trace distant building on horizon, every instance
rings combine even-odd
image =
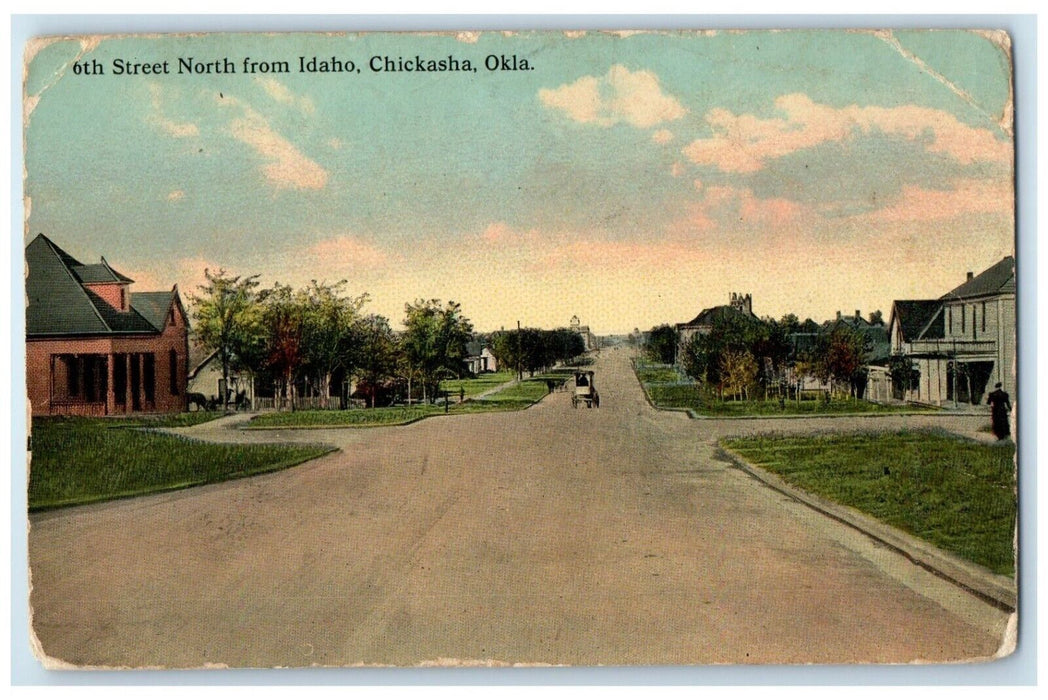
[[[757,321],[761,320],[752,312],[752,295],[732,292],[730,295],[728,304],[705,308],[698,315],[688,322],[676,324],[679,348],[684,348],[694,336],[709,333],[717,321],[729,318],[736,318],[751,321]],[[678,357],[682,353],[678,352]]]
[[[169,291],[131,293],[132,280],[113,269],[103,256],[98,264],[82,264],[41,233],[26,248],[27,277],[26,340],[27,393],[33,415],[101,415],[185,411],[188,367],[188,319],[176,285]]]
[[[589,325],[582,325],[578,316],[573,314],[568,328],[572,331],[578,333],[582,336],[584,343],[585,351],[594,350],[597,346],[597,339],[590,330]]]

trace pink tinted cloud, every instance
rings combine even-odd
[[[785,198],[758,198],[750,189],[719,185],[705,185],[697,180],[694,185],[702,197],[686,206],[686,215],[669,226],[668,231],[673,236],[687,239],[697,234],[707,234],[718,231],[754,230],[755,236],[766,240],[780,235],[788,229],[794,229],[801,222],[813,222],[815,213],[807,206]]]
[[[511,245],[536,244],[547,238],[535,229],[530,229],[523,231],[514,228],[499,220],[488,225],[480,235],[480,239],[488,244],[506,246]]]
[[[342,235],[322,240],[308,247],[305,252],[306,256],[316,264],[326,268],[337,267],[358,268],[369,268],[382,266],[389,262],[389,257],[386,252],[371,244],[351,235]]]
[[[859,134],[878,132],[900,136],[915,141],[928,139],[925,148],[930,152],[948,154],[963,165],[978,161],[1011,163],[1013,146],[1010,141],[998,139],[991,130],[966,125],[948,112],[912,105],[888,108],[850,106],[839,108],[817,103],[804,94],[789,94],[777,98],[774,105],[785,116],[764,119],[750,114],[735,114],[719,107],[706,112],[706,120],[713,132],[712,136],[694,141],[683,149],[685,156],[694,163],[715,166],[723,172],[751,173],[762,169],[767,161],[828,142],[840,142]]]
[[[859,217],[867,222],[922,222],[951,219],[977,214],[988,214],[1011,215],[1014,207],[1014,194],[1010,181],[999,182],[965,179],[955,181],[953,188],[945,190],[932,190],[912,185],[903,187],[900,197],[893,203]]]

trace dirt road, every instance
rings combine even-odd
[[[237,433],[220,423],[187,430],[206,439],[330,441],[341,451],[283,472],[183,492],[34,515],[29,544],[35,631],[46,653],[68,663],[110,666],[274,666],[449,663],[457,660],[576,665],[942,661],[991,656],[999,646],[1006,616],[849,529],[771,490],[719,459],[712,440],[721,435],[769,429],[804,430],[855,427],[841,421],[696,421],[648,407],[630,369],[625,351],[606,351],[595,366],[602,408],[573,410],[568,393],[556,393],[524,412],[439,417],[399,428]],[[875,425],[914,425],[938,419],[887,417]]]

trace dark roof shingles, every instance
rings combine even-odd
[[[1015,262],[1014,257],[1008,256],[978,275],[960,285],[941,297],[941,299],[961,299],[1007,293],[1015,293]]]
[[[77,271],[88,269],[87,277],[96,281],[122,281],[128,279],[111,269],[107,264],[84,266],[41,233],[26,248],[26,260],[29,271],[26,282],[28,305],[26,312],[26,336],[115,335],[133,333],[157,333],[162,331],[173,292],[143,292],[132,296],[132,309],[126,313],[116,310],[95,293],[84,287]],[[100,279],[102,266],[110,279]]]

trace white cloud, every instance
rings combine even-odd
[[[233,136],[251,147],[267,161],[261,169],[268,181],[279,189],[321,189],[326,186],[329,174],[325,169],[299,151],[297,147],[273,129],[261,114],[234,98],[226,98],[225,104],[240,106],[245,116],[230,121],[230,129]]]
[[[1012,156],[1012,142],[996,138],[991,130],[968,126],[948,112],[914,105],[905,105],[891,108],[853,105],[839,108],[817,103],[804,94],[790,94],[777,98],[774,105],[784,116],[764,119],[750,114],[736,114],[720,108],[710,110],[705,117],[713,132],[712,136],[694,141],[682,150],[693,163],[715,166],[723,172],[750,173],[763,169],[767,161],[828,142],[841,142],[860,134],[878,132],[900,136],[913,141],[921,141],[929,152],[948,154],[963,165],[982,160],[1010,164]]]
[[[187,138],[196,136],[200,133],[197,125],[191,122],[177,122],[168,118],[163,114],[162,93],[160,86],[154,83],[149,85],[152,111],[147,117],[148,122],[164,131],[169,135],[175,138]]]
[[[621,65],[614,65],[604,77],[584,76],[573,83],[563,85],[554,89],[540,89],[538,98],[547,107],[561,111],[574,121],[606,127],[624,123],[640,128],[650,128],[683,117],[687,111],[674,97],[663,92],[657,76],[650,71],[640,70],[633,72]]]
[[[315,113],[315,105],[311,99],[307,97],[299,96],[293,93],[284,85],[275,79],[270,77],[256,77],[255,82],[260,85],[267,94],[276,102],[293,106],[300,110],[304,114],[308,115]]]
[[[177,189],[168,193],[167,198],[168,201],[175,202],[184,199],[185,195],[185,190]]]

